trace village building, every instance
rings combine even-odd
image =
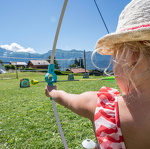
[[[88,74],[91,75],[99,76],[103,75],[103,70],[98,70],[94,69],[96,70],[91,70],[93,71]]]
[[[38,69],[48,69],[49,62],[48,62],[45,60],[30,60],[28,63],[27,67],[29,68],[30,67]]]
[[[26,62],[10,62],[10,64],[16,66],[17,70],[19,67],[23,67],[23,68],[28,65],[27,64]]]

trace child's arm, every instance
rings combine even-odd
[[[97,96],[97,92],[92,91],[90,92],[86,92],[79,95],[75,94],[69,94],[65,92],[60,90],[56,90],[56,86],[46,86],[45,91],[46,96],[48,97],[52,97],[54,101],[63,106],[64,106],[72,111],[77,114],[83,117],[85,117],[89,119],[93,122],[94,120],[94,115],[97,104],[97,100],[98,100]]]

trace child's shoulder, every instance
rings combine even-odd
[[[102,87],[97,94],[98,97],[100,98],[104,97],[103,98],[105,97],[106,98],[110,99],[108,98],[114,98],[120,96],[120,92],[116,89],[108,87]],[[101,100],[102,100],[103,99],[101,99]]]

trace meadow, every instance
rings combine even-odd
[[[25,78],[32,79],[36,79],[40,81],[44,81],[44,74],[40,73],[30,72],[19,72],[18,75],[18,79],[0,80],[0,148],[3,149],[62,149],[64,148],[58,128],[55,118],[52,106],[52,102],[49,98],[45,96],[44,89],[47,84],[46,82],[37,84],[36,86],[31,86],[27,88],[20,88],[20,79]],[[79,116],[64,107],[61,106],[56,103],[57,110],[63,131],[65,138],[70,149],[82,149],[82,144],[81,146],[82,141],[88,138],[96,142],[91,122],[87,119]],[[116,82],[102,81],[85,81],[81,82],[60,82],[56,83],[58,89],[63,90],[69,93],[78,94],[88,91],[98,91],[102,86],[106,86],[119,89]],[[65,75],[58,75],[58,80],[67,80],[69,76]],[[83,79],[83,76],[74,76],[75,79]],[[101,78],[94,76],[90,76],[90,78]]]

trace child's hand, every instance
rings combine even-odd
[[[45,88],[45,95],[48,97],[52,97],[52,91],[56,90],[57,88],[57,86],[53,86],[47,85]]]

